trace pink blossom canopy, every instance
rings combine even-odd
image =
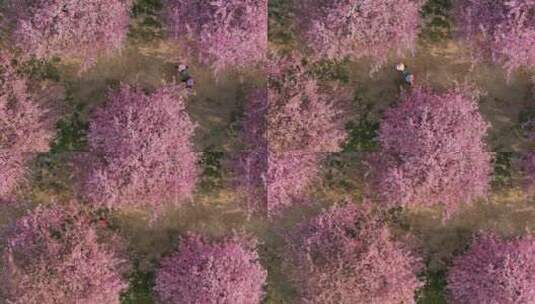
[[[461,204],[486,195],[490,176],[492,172],[491,157],[484,141],[488,127],[478,110],[477,102],[469,88],[457,88],[441,94],[436,94],[422,88],[416,88],[409,92],[405,93],[400,104],[386,111],[379,130],[379,141],[383,151],[374,162],[374,167],[377,178],[377,190],[382,201],[393,205],[412,206],[420,205],[427,206],[442,205],[447,216],[455,211]]]
[[[166,20],[170,36],[186,44],[186,49],[189,54],[197,57],[201,63],[212,66],[216,73],[228,68],[243,67],[257,62],[263,59],[267,51],[267,0],[226,0],[204,1],[178,0],[164,0],[164,19]]]
[[[185,89],[181,86],[169,86],[161,88],[150,94],[146,94],[139,88],[124,85],[119,89],[110,93],[108,103],[95,112],[91,122],[88,135],[91,151],[102,158],[102,162],[95,162],[90,171],[84,188],[86,196],[92,203],[109,207],[136,206],[150,206],[155,212],[166,203],[177,203],[192,196],[199,173],[197,166],[198,155],[194,150],[192,140],[195,125],[186,111],[184,97]]]
[[[115,256],[108,248],[98,243],[96,232],[90,223],[88,219],[71,206],[67,208],[57,207],[40,207],[18,220],[9,233],[2,260],[3,265],[0,269],[0,277],[2,285],[0,293],[9,303],[18,304],[120,304],[119,296],[126,286],[118,271],[122,261]]]
[[[11,39],[16,46],[21,48],[24,53],[34,55],[38,58],[48,58],[52,56],[80,58],[86,67],[91,65],[98,55],[121,48],[126,37],[129,22],[130,0],[92,0],[88,1],[68,0],[7,0],[5,16],[11,31]]]
[[[535,0],[463,0],[455,1],[455,15],[457,22],[458,34],[472,47],[474,54],[480,57],[485,56],[504,66],[508,74],[520,67],[535,68]]]
[[[350,205],[334,207],[309,220],[299,224],[288,237],[288,247],[291,259],[290,276],[297,285],[300,303],[315,304],[350,304],[359,303],[384,304],[415,303],[415,291],[424,284],[416,277],[422,266],[420,260],[411,254],[401,243],[394,241],[387,227],[366,208]]]
[[[452,303],[465,304],[526,304],[535,302],[535,241],[531,236],[509,240],[505,240],[493,234],[484,234],[475,238],[473,243],[466,253],[455,258],[447,277],[447,286]]]
[[[399,54],[413,50],[415,47],[420,19],[419,11],[422,1],[406,0],[302,0],[295,1],[297,22],[301,37],[318,58],[339,59],[346,57],[355,58],[370,57],[380,65],[392,51]]]
[[[259,258],[255,250],[255,242],[238,236],[228,238],[218,242],[209,242],[198,235],[191,235],[182,239],[178,251],[169,257],[163,259],[161,266],[156,275],[155,291],[160,304],[173,304],[192,303],[215,304],[223,303],[234,304],[260,304],[263,296],[263,288],[267,274],[259,262]]]

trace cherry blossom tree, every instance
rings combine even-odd
[[[271,83],[269,88],[259,89],[251,94],[246,105],[240,138],[248,150],[240,154],[237,161],[239,186],[245,187],[249,209],[270,216],[278,214],[301,199],[306,189],[317,176],[319,165],[325,153],[340,151],[341,145],[346,137],[341,113],[333,102],[322,92],[313,78],[305,73],[304,69],[295,62],[293,57],[281,59],[270,73]]]
[[[483,234],[476,237],[467,252],[455,258],[447,276],[447,287],[452,303],[467,304],[491,303],[502,304],[526,304],[535,302],[535,242],[531,236],[509,240],[505,240],[493,234]]]
[[[400,104],[386,111],[379,130],[379,141],[382,147],[382,153],[372,162],[376,178],[376,186],[380,199],[388,205],[398,205],[410,207],[419,205],[428,206],[442,205],[445,215],[452,214],[461,204],[486,195],[490,176],[492,171],[491,156],[484,141],[488,127],[479,112],[475,97],[468,87],[460,87],[441,94],[436,94],[423,88],[416,88],[409,92],[405,92]]]
[[[122,47],[128,28],[131,0],[95,0],[87,1],[65,0],[6,0],[4,9],[7,25],[10,30],[11,41],[26,54],[31,54],[40,59],[55,56],[82,59],[85,68],[91,66],[98,55],[105,54]]]
[[[414,0],[302,0],[295,3],[297,25],[302,39],[306,45],[318,58],[339,59],[346,57],[357,59],[364,57],[371,57],[379,66],[385,61],[389,53],[395,52],[399,54],[413,50],[416,43],[420,19],[419,10],[423,1]]]
[[[115,256],[111,250],[98,242],[96,232],[87,217],[70,205],[66,208],[58,207],[39,207],[17,221],[8,233],[6,245],[1,261],[3,265],[0,269],[0,276],[2,287],[0,293],[8,303],[19,304],[34,304],[38,303],[47,304],[63,303],[92,304],[120,304],[119,297],[126,285],[118,272],[123,261]]]
[[[178,251],[161,262],[161,266],[156,275],[155,292],[160,304],[199,303],[208,304],[225,303],[260,304],[263,296],[263,288],[267,275],[259,261],[259,257],[255,250],[256,243],[248,238],[237,236],[212,243],[197,235],[190,235],[181,240]]]
[[[11,55],[5,52],[0,52],[0,197],[8,194],[19,184],[26,168],[26,161],[37,152],[46,152],[49,148],[49,142],[53,134],[53,121],[47,110],[37,104],[30,93],[28,87],[28,80],[22,75],[17,72]]]
[[[424,284],[416,277],[422,266],[420,259],[416,258],[403,244],[394,240],[388,229],[377,216],[373,215],[368,207],[360,207],[350,204],[346,206],[336,206],[300,224],[287,237],[291,278],[298,285],[299,303],[343,304],[356,303],[385,304],[415,303],[415,291]]]
[[[108,103],[94,113],[88,134],[88,140],[93,154],[101,157],[102,161],[94,164],[90,170],[84,187],[85,197],[94,204],[112,208],[126,206],[141,207],[150,206],[153,211],[157,211],[167,203],[176,203],[191,196],[198,178],[199,172],[197,165],[198,154],[194,150],[192,141],[195,125],[186,111],[184,98],[185,90],[182,86],[169,86],[161,88],[150,94],[146,94],[139,88],[123,85],[117,90],[110,93]]]
[[[482,0],[461,0],[454,2],[459,36],[472,47],[474,54],[478,57],[486,57],[497,63],[502,64],[510,76],[511,72],[520,67],[535,68],[535,0],[516,0],[504,1]]]
[[[252,64],[263,59],[267,51],[267,0],[226,0],[204,1],[176,0],[164,0],[164,15],[170,36],[186,44],[186,51],[190,56],[197,57],[202,64],[210,65],[217,74],[226,68],[243,67]]]

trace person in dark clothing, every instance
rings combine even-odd
[[[194,82],[189,72],[189,68],[187,65],[183,64],[179,64],[177,67],[177,68],[179,75],[181,81],[186,84],[186,88],[191,89],[193,88]]]
[[[396,65],[396,70],[400,72],[401,72],[401,77],[403,81],[407,84],[411,86],[414,84],[414,75],[410,72],[405,64],[401,63],[400,63]]]

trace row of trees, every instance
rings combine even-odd
[[[487,195],[492,171],[492,156],[484,142],[488,126],[479,113],[474,89],[464,85],[439,94],[423,87],[403,93],[399,104],[385,111],[378,134],[381,149],[370,161],[372,173],[368,196],[387,206],[424,207],[442,207],[445,214],[450,215],[463,204]],[[128,206],[145,207],[157,212],[164,205],[177,205],[192,197],[199,175],[198,156],[192,142],[195,126],[185,108],[186,89],[182,86],[172,84],[149,92],[136,87],[124,85],[109,93],[107,103],[96,109],[91,117],[88,138],[91,160],[86,162],[80,193],[83,200],[100,207],[117,208]],[[319,167],[326,154],[340,151],[346,137],[343,114],[339,109],[344,100],[343,94],[334,89],[320,86],[295,55],[276,59],[270,69],[268,87],[253,89],[247,99],[240,137],[245,150],[239,153],[233,164],[238,177],[238,187],[245,194],[249,212],[271,215],[281,214],[288,207],[307,202],[306,190],[319,175]],[[0,184],[1,195],[5,197],[13,190],[24,175],[27,159],[34,153],[47,151],[52,128],[46,113],[32,99],[23,76],[16,72],[8,55],[3,55],[2,78],[2,108],[0,160],[3,164],[0,174],[4,177]],[[533,156],[528,154],[521,159],[529,183]],[[529,140],[529,122],[523,127]]]
[[[90,152],[79,163],[81,167],[80,185],[79,189],[81,198],[95,206],[112,208],[129,206],[140,207],[147,207],[156,212],[165,204],[175,204],[192,196],[198,177],[198,155],[193,148],[192,137],[196,126],[185,110],[185,87],[176,85],[165,86],[152,92],[145,92],[140,88],[123,85],[119,89],[110,91],[107,103],[94,111],[91,119],[88,138]],[[53,121],[47,113],[32,97],[28,90],[25,79],[16,72],[11,64],[10,57],[2,55],[3,63],[0,72],[2,91],[0,91],[0,165],[0,198],[7,199],[24,178],[30,158],[39,152],[46,152],[49,148],[49,142],[53,134]]]
[[[386,111],[379,128],[380,152],[371,160],[373,176],[369,195],[387,206],[442,206],[446,215],[453,213],[460,205],[486,195],[492,170],[491,156],[484,142],[488,126],[478,111],[476,97],[470,87],[460,87],[438,94],[424,88],[417,88],[404,93],[399,104]],[[92,160],[83,162],[88,164],[80,188],[82,197],[93,205],[114,208],[129,206],[146,207],[156,211],[168,203],[176,205],[192,196],[199,175],[198,156],[192,142],[195,126],[185,108],[186,91],[183,86],[169,85],[147,93],[139,88],[124,85],[109,93],[107,103],[96,109],[91,117],[88,139]],[[271,215],[277,214],[299,201],[306,202],[305,190],[318,176],[321,159],[328,153],[340,151],[346,137],[342,112],[338,109],[343,98],[332,99],[328,96],[344,96],[338,92],[320,87],[295,56],[278,58],[270,69],[268,87],[253,90],[248,97],[240,138],[245,148],[234,161],[240,188],[244,190],[250,211]],[[17,158],[28,152],[46,151],[50,135],[38,107],[27,97],[23,80],[13,72],[10,64],[6,63],[4,70],[4,111],[6,119],[2,121],[3,169],[3,194],[8,193],[24,173],[23,162]]]
[[[372,162],[374,175],[372,193],[377,193],[377,201],[389,206],[442,206],[446,214],[451,214],[463,203],[469,202],[486,194],[491,173],[491,156],[483,142],[488,127],[479,113],[475,97],[467,86],[439,94],[419,87],[405,94],[399,104],[385,112],[379,133],[382,150]],[[88,134],[88,141],[92,157],[81,188],[82,197],[93,205],[114,208],[129,206],[146,207],[156,211],[168,203],[177,204],[192,196],[199,173],[197,162],[198,156],[192,143],[195,126],[185,109],[185,89],[181,86],[171,85],[148,93],[137,87],[123,86],[109,94],[108,102],[96,110],[92,117]],[[253,90],[249,96],[240,137],[246,147],[235,162],[240,189],[244,190],[250,211],[274,216],[297,202],[306,202],[305,190],[318,175],[321,161],[325,154],[339,151],[345,139],[343,116],[337,108],[337,102],[330,99],[294,57],[285,57],[278,60],[270,74],[269,88]]]
[[[414,51],[421,22],[419,12],[425,1],[415,0],[384,0],[380,1],[368,0],[348,0],[322,1],[309,0],[305,1],[295,1],[295,15],[300,38],[315,57],[333,59],[370,57],[380,66],[390,53],[402,54],[408,51]],[[471,47],[474,58],[482,59],[486,58],[503,66],[509,76],[518,68],[535,68],[535,2],[530,0],[495,1],[490,0],[453,0],[453,13],[457,36]]]
[[[7,0],[2,6],[3,21],[1,26],[8,34],[10,41],[28,58],[33,56],[39,59],[49,59],[53,57],[65,57],[81,61],[82,70],[93,66],[98,56],[110,54],[123,48],[127,36],[133,0],[103,0],[89,1],[55,0],[51,1],[39,0]],[[169,36],[185,44],[185,53],[205,64],[211,66],[217,74],[227,68],[243,67],[261,61],[267,52],[267,0],[234,1],[226,0],[213,1],[165,0],[162,18],[166,22]]]
[[[350,203],[333,207],[299,224],[285,235],[285,271],[298,290],[298,303],[377,303],[383,304],[416,303],[416,291],[425,284],[420,275],[423,270],[422,260],[406,242],[396,241],[383,218],[366,205],[358,206]],[[65,206],[39,207],[17,221],[8,232],[7,244],[1,259],[0,281],[3,287],[0,291],[0,295],[10,303],[24,304],[81,303],[118,304],[127,286],[124,276],[128,270],[128,262],[117,248],[121,242],[115,235],[101,232],[90,215],[72,205]],[[253,237],[241,234],[215,239],[209,239],[197,234],[189,234],[179,240],[178,249],[167,257],[162,259],[156,273],[153,290],[158,303],[165,304],[194,303],[261,303],[268,274],[264,268],[257,252],[258,245]],[[510,239],[504,239],[492,233],[479,233],[466,252],[455,257],[447,276],[447,291],[452,303],[474,303],[527,304],[535,301],[535,240],[529,236]]]
[[[294,71],[295,87],[269,88],[271,110],[264,113],[269,121],[268,144],[259,145],[266,147],[248,155],[254,159],[243,162],[259,164],[268,173],[263,180],[274,187],[265,186],[268,199],[275,205],[284,205],[288,198],[302,190],[314,174],[318,161],[312,154],[337,151],[341,136],[332,120],[336,113],[326,103],[313,80]],[[118,0],[112,3],[95,1],[81,4],[70,1],[7,1],[3,8],[6,25],[14,42],[25,54],[43,58],[60,55],[81,56],[84,62],[92,62],[99,53],[120,48],[126,34],[131,2]],[[321,57],[344,56],[386,58],[387,46],[400,50],[413,48],[418,22],[419,1],[360,1],[313,1],[296,4],[299,28],[308,44]],[[219,71],[226,66],[241,66],[261,60],[266,52],[266,1],[217,1],[197,3],[187,1],[167,0],[165,4],[164,14],[171,36],[180,40],[187,40],[190,54],[198,54],[201,62],[212,65]],[[533,62],[533,40],[534,17],[532,1],[518,0],[503,3],[467,0],[457,2],[460,33],[469,41],[487,46],[492,58],[505,63],[509,70],[522,66],[531,66]],[[1,193],[8,193],[20,178],[28,152],[43,151],[50,134],[43,125],[43,115],[39,114],[27,91],[25,78],[13,72],[10,55],[2,53],[3,88],[2,123],[4,141],[11,141],[10,146],[2,144],[0,155],[6,177],[0,188]],[[436,153],[452,153],[461,148],[468,148],[469,153],[457,153],[453,157],[463,158],[475,168],[489,167],[474,165],[487,162],[476,137],[481,137],[481,123],[474,121],[470,124],[479,134],[466,135],[466,143],[474,140],[474,147],[442,147]],[[424,166],[414,166],[405,161],[405,165],[415,172],[390,170],[383,179],[392,180],[399,190],[409,186],[399,179],[419,179],[418,184],[429,183],[433,177],[423,177],[417,171]],[[420,194],[411,195],[411,191],[396,191],[408,193],[404,198],[388,199],[401,202],[419,200],[417,196],[432,193],[443,201],[450,191],[434,192],[433,185],[415,185],[421,189]],[[304,182],[286,194],[276,182],[286,177]],[[475,196],[484,194],[486,170],[480,170],[472,180],[479,179]],[[23,143],[14,144],[15,138],[22,140],[37,139],[39,143],[32,143],[32,151],[22,147]],[[390,160],[403,154],[420,153],[386,150]],[[109,177],[93,173],[93,184],[106,184],[103,180]],[[322,140],[339,141],[325,150]],[[427,101],[426,93],[406,98]],[[21,136],[22,132],[32,126],[31,137]],[[387,118],[382,129],[385,133],[390,121],[396,118]],[[445,161],[436,165],[454,171]],[[281,71],[288,64],[279,62],[276,66]],[[387,146],[387,135],[381,135],[383,146]],[[287,130],[293,138],[283,139]],[[434,180],[435,187],[445,181]],[[459,130],[471,130],[458,124]],[[427,158],[425,166],[435,161]],[[270,194],[283,197],[270,199]],[[286,100],[283,106],[277,99]],[[470,171],[466,166],[459,170]],[[6,102],[8,98],[18,102]],[[453,98],[452,93],[444,99]],[[452,108],[445,107],[445,113]]]
[[[382,151],[373,154],[370,160],[372,176],[367,196],[387,206],[428,207],[441,206],[446,216],[450,215],[463,204],[486,196],[492,172],[492,156],[484,142],[489,127],[479,112],[474,88],[463,86],[439,94],[425,88],[417,88],[403,93],[399,104],[387,110],[380,124],[378,140]],[[295,55],[276,60],[269,72],[269,88],[253,93],[246,108],[241,137],[248,151],[240,154],[237,164],[239,184],[248,194],[251,209],[273,215],[293,205],[307,202],[305,190],[318,175],[321,162],[326,153],[339,152],[346,138],[343,115],[338,109],[343,102],[343,97],[331,98],[343,94],[320,87]]]
[[[414,51],[421,22],[419,12],[424,2],[420,0],[320,0],[295,1],[294,9],[299,36],[314,57],[334,59],[371,57],[380,67],[390,53],[402,54],[408,51]],[[33,55],[39,58],[48,58],[52,56],[66,56],[81,59],[85,67],[91,66],[98,55],[109,53],[122,47],[128,30],[129,14],[132,4],[130,0],[105,0],[80,2],[68,0],[40,1],[28,0],[7,0],[3,8],[4,26],[10,34],[11,41],[27,55]],[[223,0],[211,1],[165,0],[162,15],[170,37],[183,43],[185,52],[202,63],[212,66],[217,74],[227,67],[241,67],[255,63],[265,58],[268,41],[268,2],[264,0]],[[492,1],[461,0],[453,2],[458,36],[470,45],[476,57],[487,58],[504,66],[508,74],[520,67],[535,67],[535,17],[533,0]]]

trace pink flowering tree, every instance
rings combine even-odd
[[[49,148],[49,142],[53,134],[53,122],[48,112],[36,103],[29,92],[27,79],[15,71],[16,67],[12,64],[13,58],[7,52],[0,52],[0,197],[6,195],[14,189],[19,183],[24,174],[26,161],[37,152],[46,152]]]
[[[267,274],[259,261],[259,257],[255,249],[256,245],[254,241],[246,238],[237,236],[216,242],[209,242],[205,239],[195,234],[182,239],[178,251],[162,261],[156,276],[154,289],[159,303],[164,304],[199,303],[208,304],[225,303],[260,304],[263,296],[263,287],[266,280]]]
[[[55,56],[81,59],[86,67],[90,66],[98,55],[105,54],[122,47],[128,29],[129,13],[131,6],[131,0],[100,0],[84,1],[62,0],[6,0],[4,11],[12,42],[26,54],[31,54],[40,59]]]
[[[246,105],[240,138],[244,143],[247,151],[241,154],[237,161],[240,186],[244,187],[250,210],[266,214],[269,216],[278,214],[302,198],[305,190],[317,176],[319,164],[325,153],[341,151],[341,145],[346,137],[340,111],[336,110],[336,105],[330,101],[326,94],[321,92],[316,82],[302,71],[295,70],[294,61],[278,63],[282,71],[271,71],[272,82],[269,89],[259,89],[251,94]]]
[[[439,95],[422,88],[416,88],[402,96],[401,103],[386,111],[379,130],[379,140],[383,152],[373,161],[376,178],[376,186],[380,199],[388,205],[398,205],[409,207],[420,205],[428,207],[441,205],[446,216],[455,211],[461,204],[486,195],[490,176],[492,172],[491,156],[484,141],[488,127],[478,110],[476,100],[469,87],[461,87]]]
[[[424,285],[416,276],[422,267],[420,259],[416,258],[402,243],[395,241],[385,225],[365,207],[357,207],[352,205],[334,207],[309,220],[300,224],[287,237],[290,260],[290,276],[297,285],[299,294],[299,303],[338,304],[368,303],[373,304],[386,304],[415,303],[415,291]]]
[[[88,134],[88,140],[92,153],[101,157],[102,161],[94,164],[90,170],[84,186],[85,197],[94,204],[111,208],[126,206],[141,207],[151,207],[152,211],[157,211],[166,204],[180,201],[191,197],[199,174],[197,166],[198,155],[194,150],[192,141],[195,125],[186,111],[184,98],[185,90],[182,86],[169,86],[161,88],[150,94],[146,94],[139,88],[123,85],[117,90],[110,93],[108,103],[97,110],[92,118]]]
[[[227,68],[236,67],[243,67],[257,62],[263,59],[267,50],[267,0],[226,0],[204,1],[176,0],[164,0],[164,15],[170,36],[186,45],[185,49],[189,55],[197,58],[202,64],[209,65],[218,73]]]
[[[521,67],[535,68],[535,0],[515,0],[505,1],[483,0],[461,0],[454,2],[458,33],[460,37],[471,46],[476,56],[490,58],[492,61],[503,65],[509,75],[514,70]]]
[[[473,243],[466,253],[455,258],[447,276],[447,287],[452,303],[466,304],[471,303],[524,304],[533,303],[535,299],[535,240],[531,237],[526,237],[509,240],[505,240],[493,234],[483,234],[475,238]]]
[[[396,53],[401,54],[407,51],[411,51],[415,48],[420,20],[419,10],[423,1],[415,0],[303,0],[295,2],[297,24],[301,38],[307,46],[318,58],[337,59],[342,59],[346,57],[357,59],[364,57],[369,57],[376,61],[377,65],[381,65],[390,53]]]
[[[119,298],[126,285],[118,272],[123,261],[115,256],[111,250],[98,242],[96,231],[85,216],[71,206],[67,208],[57,207],[39,207],[17,221],[8,234],[6,246],[1,260],[0,275],[2,286],[0,293],[9,303],[17,304],[40,303],[46,304],[65,303],[92,304],[120,304]]]

